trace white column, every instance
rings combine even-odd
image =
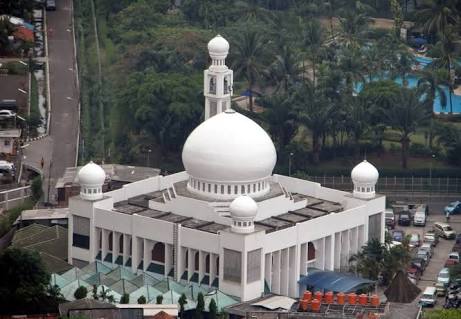
[[[306,275],[307,273],[306,260],[307,262],[307,243],[305,243],[300,245],[300,252],[301,250],[300,259],[300,274],[302,275]]]
[[[332,233],[331,235],[327,237],[325,246],[326,250],[325,257],[326,255],[326,261],[325,266],[326,270],[330,270],[333,271],[334,269],[335,250],[335,233]]]
[[[335,233],[334,252],[334,270],[336,270],[340,268],[341,247],[341,232],[336,232],[338,233]]]
[[[193,275],[195,267],[195,259],[194,250],[190,248],[187,248],[188,252],[188,260],[187,269],[188,267],[187,281],[191,281],[190,280]]]
[[[300,277],[300,265],[299,258],[300,260],[300,255],[298,251],[299,249],[299,245],[296,245],[289,248],[289,271],[288,275],[289,279],[288,286],[288,295],[292,297],[297,297],[299,292],[298,285],[298,281]]]
[[[67,256],[69,265],[70,264],[73,264],[72,260],[73,238],[73,215],[69,213],[68,222],[68,233],[67,231],[68,239],[68,243],[67,248],[68,256]],[[91,252],[91,236],[90,238],[90,261],[91,263],[91,258],[94,258],[92,253]],[[91,228],[90,230],[90,235],[91,233]]]
[[[280,293],[283,295],[288,295],[288,287],[289,259],[289,250],[290,249],[286,248],[281,251],[281,265],[280,286]]]
[[[102,252],[101,259],[103,262],[108,252],[108,237],[109,231],[105,230],[107,229],[102,229]]]
[[[112,234],[112,263],[116,263],[115,262],[119,254],[119,239],[120,233],[113,231]]]
[[[366,226],[364,225],[360,225],[359,227],[358,234],[359,232],[358,237],[359,249],[360,251],[362,247],[365,243],[367,238],[367,231],[368,231]]]
[[[165,264],[164,275],[167,277],[172,267],[172,258],[173,248],[171,244],[165,243]]]
[[[210,287],[212,283],[216,277],[217,273],[216,264],[216,259],[218,255],[211,253],[210,254],[209,263],[210,274],[209,272],[210,278],[209,286],[210,284]]]
[[[200,283],[202,281],[205,274],[205,260],[207,253],[200,250],[199,253],[199,274],[198,283]]]
[[[129,244],[130,244],[129,238],[130,236],[126,234],[122,234],[123,238],[123,265],[125,266],[126,263],[130,257],[130,248]]]

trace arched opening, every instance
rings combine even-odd
[[[111,251],[112,251],[113,247],[113,232],[110,232],[108,238],[108,250]]]
[[[210,254],[207,254],[205,258],[205,273],[208,274],[210,273]]]
[[[312,242],[309,242],[308,245],[308,260],[312,260],[316,258],[315,255],[316,251],[315,253],[315,248]]]
[[[195,253],[194,262],[194,270],[197,271],[199,270],[199,252],[197,252]]]
[[[159,242],[155,244],[152,250],[152,260],[153,262],[164,263],[165,261],[165,247],[164,243]]]

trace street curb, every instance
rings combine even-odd
[[[48,40],[47,33],[48,35],[47,23],[47,17],[46,10],[44,10],[44,26],[45,48],[46,56],[45,54],[46,60],[46,72],[47,98],[47,120],[46,135],[49,135],[50,129],[51,110],[52,110],[51,102],[50,85],[50,72],[49,55],[48,44]]]

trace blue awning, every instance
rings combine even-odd
[[[329,271],[315,271],[306,276],[302,276],[298,282],[301,285],[308,287],[313,287],[313,291],[320,290],[324,290],[336,292],[353,292],[370,285],[374,284],[374,281],[370,280],[347,274]]]

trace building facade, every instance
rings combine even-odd
[[[130,268],[134,272],[143,270],[180,281],[193,282],[217,288],[244,301],[256,298],[267,292],[295,297],[299,295],[298,279],[312,268],[324,270],[343,270],[347,268],[349,257],[372,237],[384,241],[384,221],[385,197],[374,193],[379,174],[374,166],[365,161],[356,166],[352,173],[355,186],[350,193],[323,187],[317,183],[272,173],[276,160],[276,152],[270,137],[258,124],[229,108],[232,89],[232,72],[225,67],[225,58],[229,49],[227,41],[219,36],[208,43],[212,64],[205,73],[204,86],[216,89],[211,99],[206,95],[206,120],[191,133],[184,146],[182,157],[186,171],[167,176],[157,176],[125,185],[120,189],[103,193],[104,171],[96,164],[90,163],[79,171],[80,195],[69,199],[69,261],[78,267],[97,260]],[[214,76],[216,65],[223,74]],[[216,102],[217,107],[210,108],[211,102]]]

